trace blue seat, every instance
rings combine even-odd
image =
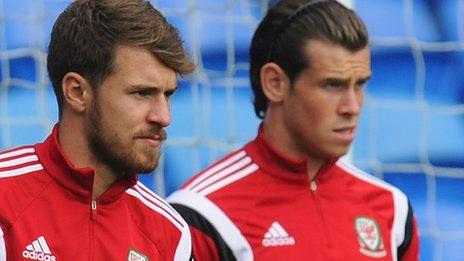
[[[431,9],[437,18],[441,33],[444,41],[454,41],[463,40],[464,32],[459,32],[459,23],[463,21],[459,17],[463,15],[462,8],[462,1],[456,0],[428,0],[432,8]]]
[[[212,87],[198,86],[199,95],[196,99],[192,94],[192,86],[181,86],[173,99],[172,109],[173,121],[168,130],[170,140],[185,140],[196,141],[198,146],[185,147],[165,146],[165,170],[166,190],[168,194],[177,189],[187,179],[195,173],[204,168],[211,162],[226,154],[230,149],[237,148],[254,138],[259,122],[254,116],[251,89],[244,87],[234,88],[232,97],[225,86],[218,86]],[[226,144],[222,146],[216,144]]]
[[[405,3],[408,1],[396,0],[378,0],[374,1],[370,0],[356,0],[354,8],[358,14],[364,21],[370,34],[371,38],[387,37],[404,38],[404,39],[412,36],[422,41],[440,41],[440,32],[435,19],[432,13],[427,1],[423,0],[413,0],[412,11],[412,32],[409,32],[406,26],[405,13]]]

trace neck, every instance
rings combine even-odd
[[[94,155],[89,143],[85,123],[77,120],[70,120],[64,116],[60,123],[60,130],[58,134],[58,141],[63,151],[66,156],[74,166],[76,168],[82,168],[89,167],[93,169],[95,174],[93,184],[92,199],[94,200],[101,196],[106,190],[108,190],[118,177],[117,173],[108,166],[100,162],[98,155]]]
[[[93,184],[92,199],[95,200],[98,198],[110,188],[117,179],[117,176],[113,174],[114,173],[110,170],[106,169],[103,167],[97,167],[95,170],[95,175]]]
[[[272,111],[273,110],[268,110],[266,117],[263,122],[263,129],[266,139],[274,148],[278,148],[279,151],[289,157],[294,159],[298,159],[305,158],[307,163],[307,174],[311,181],[315,179],[319,171],[327,161],[327,159],[314,156],[309,153],[309,149],[300,147],[302,146],[300,141],[296,139],[292,133],[285,125],[284,120],[278,120],[277,113]]]

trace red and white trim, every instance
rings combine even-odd
[[[25,154],[35,154],[35,149],[32,147],[21,147],[19,148],[13,149],[0,153],[0,160],[7,158],[11,158],[17,156]]]
[[[144,204],[151,209],[158,213],[162,215],[166,218],[172,223],[182,232],[187,225],[177,212],[174,211],[165,201],[158,197],[155,197],[140,186],[140,182],[136,182],[138,183],[132,187],[126,190],[126,193],[132,196],[137,198]]]
[[[20,148],[14,149],[0,154],[0,178],[7,178],[27,174],[44,169],[40,163],[33,147],[22,147]]]
[[[159,196],[148,188],[141,182],[137,182],[133,187],[126,190],[126,193],[137,198],[144,204],[151,209],[158,213],[162,215],[166,218],[178,228],[181,232],[181,236],[175,252],[174,259],[176,261],[180,261],[189,260],[191,255],[191,237],[190,232],[188,226],[181,216],[164,200]]]
[[[192,247],[191,236],[190,231],[188,225],[185,225],[183,229],[179,243],[178,243],[174,257],[174,261],[181,261],[190,260],[190,258],[192,254]]]
[[[394,210],[394,215],[393,224],[391,232],[391,245],[392,255],[395,261],[397,259],[397,247],[403,243],[405,236],[406,231],[405,230],[407,220],[408,210],[408,201],[406,195],[397,188],[351,165],[341,161],[337,161],[337,166],[341,168],[351,175],[373,185],[384,189],[391,192],[393,198]]]
[[[237,227],[220,208],[208,199],[194,192],[183,189],[175,192],[168,197],[167,201],[174,204],[175,203],[190,207],[199,213],[213,225],[229,247],[230,247],[237,260],[250,261],[254,260],[252,248],[249,243]]]
[[[239,151],[223,161],[213,166],[200,174],[187,185],[184,189],[197,193],[204,196],[209,194],[234,182],[254,172],[258,169],[257,165],[253,163],[251,158],[247,156],[245,151]]]
[[[172,206],[167,203],[167,202],[154,192],[143,184],[142,182],[138,181],[136,185],[135,186],[137,187],[159,200],[160,204],[161,203],[168,208],[174,213],[175,213],[178,218],[179,219],[183,221],[183,219]]]
[[[0,261],[6,261],[6,248],[5,244],[4,235],[2,228],[0,226]]]
[[[198,194],[205,196],[228,185],[237,181],[255,172],[259,168],[259,166],[253,163],[238,171],[227,176],[222,175],[225,174],[220,172],[218,174],[221,178],[205,187],[199,190],[198,189]]]
[[[193,190],[206,180],[216,173],[234,164],[238,161],[239,161],[246,156],[246,152],[242,150],[230,156],[230,157],[206,170],[189,183],[184,189]]]
[[[20,165],[31,162],[36,162],[38,161],[38,157],[35,155],[28,155],[30,156],[26,156],[9,160],[1,161],[0,162],[0,169],[4,168],[13,167],[19,165]]]

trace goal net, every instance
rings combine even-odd
[[[366,97],[359,132],[350,157],[355,165],[397,186],[409,196],[419,222],[421,237],[421,260],[464,260],[464,255],[460,249],[464,243],[464,205],[462,201],[464,194],[464,64],[464,0],[347,0],[343,3],[353,7],[365,21],[371,37],[373,77],[366,89]],[[169,135],[160,164],[155,174],[141,177],[142,181],[162,195],[169,194],[193,174],[222,155],[255,137],[259,121],[254,115],[248,77],[248,49],[253,31],[273,0],[151,0],[180,31],[188,50],[199,68],[194,75],[180,81],[179,90],[172,100],[172,123],[168,130]],[[70,0],[0,0],[0,149],[39,142],[46,137],[57,120],[57,105],[46,71],[46,50],[52,25],[58,14],[69,4]]]

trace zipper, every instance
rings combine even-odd
[[[92,200],[91,202],[90,217],[90,241],[89,239],[90,245],[90,257],[89,255],[90,260],[95,260],[94,253],[94,221],[96,217],[97,213],[97,202],[96,200]]]
[[[321,205],[317,196],[317,184],[315,180],[310,182],[310,191],[312,199],[316,209],[316,211],[321,223],[326,244],[327,247],[330,248],[332,244],[332,241],[329,233],[327,224],[325,220]]]

